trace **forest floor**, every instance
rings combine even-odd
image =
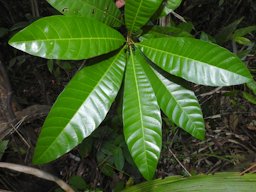
[[[102,145],[109,144],[112,130],[116,137],[122,135],[122,123],[108,117],[98,129],[91,139],[93,143],[92,150],[82,146],[76,148],[69,153],[49,164],[38,166],[33,165],[31,160],[40,129],[48,112],[58,95],[82,64],[83,61],[71,62],[49,61],[31,56],[16,50],[8,46],[8,39],[16,32],[35,19],[36,15],[45,16],[55,14],[52,8],[43,1],[39,3],[38,14],[32,7],[30,1],[0,1],[0,106],[0,161],[36,167],[59,177],[68,182],[73,175],[83,179],[91,189],[100,189],[107,192],[115,188],[117,192],[119,187],[143,181],[137,170],[126,162],[123,170],[119,171],[111,166],[105,168],[99,163],[97,155]],[[202,107],[206,126],[206,139],[202,141],[196,140],[164,118],[163,133],[163,147],[155,178],[162,178],[171,175],[193,175],[201,173],[213,173],[221,171],[243,171],[247,169],[251,172],[256,171],[250,168],[256,161],[256,106],[243,98],[242,92],[251,92],[245,85],[214,88],[191,84],[191,88],[195,91]],[[182,5],[176,12],[187,20],[192,22],[194,26],[192,32],[197,38],[202,30],[212,36],[218,33],[222,27],[226,26],[234,21],[244,17],[239,26],[244,27],[252,25],[256,23],[255,13],[256,5],[253,1],[238,1],[232,5],[225,1],[220,5],[218,0],[208,2],[198,0],[191,3],[187,0]],[[36,191],[41,192],[56,191],[57,186],[53,183],[24,174],[4,169],[0,169],[0,189],[23,192]],[[256,67],[255,45],[243,59],[254,75]],[[232,43],[228,41],[223,45],[234,52]],[[256,36],[249,37],[255,42]],[[114,114],[116,109],[112,109]],[[182,22],[175,19],[176,22]]]

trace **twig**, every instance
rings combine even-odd
[[[83,60],[77,71],[81,70],[84,66],[86,64],[87,60]]]
[[[255,163],[248,168],[239,174],[241,175],[241,176],[250,171],[251,172],[255,172],[256,167],[256,163]]]
[[[173,153],[171,149],[170,148],[168,149],[171,154],[172,154],[175,159],[184,170],[187,174],[187,175],[192,176],[182,163],[181,163],[174,153]]]
[[[16,171],[32,175],[43,179],[55,182],[58,185],[66,192],[75,192],[69,185],[62,180],[50,174],[35,168],[29,167],[27,166],[10,163],[0,162],[0,166],[1,168],[5,168]]]
[[[218,92],[222,87],[218,87],[213,90],[209,92],[200,94],[201,95],[197,95],[203,97],[211,95]]]
[[[187,23],[187,22],[182,16],[177,13],[173,11],[171,11],[171,15],[172,14],[178,19],[185,23]]]
[[[212,119],[221,118],[222,117],[221,114],[218,114],[210,116],[203,118],[206,119]]]

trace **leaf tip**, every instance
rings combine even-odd
[[[14,36],[9,39],[8,44],[13,47],[17,49],[21,50],[21,47],[19,47],[19,44],[17,40],[17,34],[14,35]]]
[[[145,180],[146,178],[147,181],[151,181],[152,180],[154,176],[154,172],[151,174],[146,173],[146,174],[141,172],[141,173]]]
[[[201,129],[203,130],[198,130],[197,134],[193,135],[194,137],[200,140],[205,140],[205,133],[206,133],[205,129]]]
[[[10,46],[14,47],[14,44],[13,37],[10,39],[9,39],[8,43]]]

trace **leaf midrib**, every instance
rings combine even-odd
[[[191,121],[189,122],[192,122],[193,128],[193,130],[196,129],[196,126],[193,122],[195,121],[191,120],[191,119],[190,115],[185,111],[184,112],[183,108],[176,98],[174,96],[172,93],[173,92],[169,90],[167,85],[161,80],[161,77],[158,77],[161,75],[157,74],[153,69],[153,71],[160,83],[167,91],[170,95],[170,97],[172,97],[180,109],[182,111],[186,114],[187,118]]]
[[[145,47],[156,51],[157,52],[165,53],[165,54],[175,57],[177,57],[190,60],[195,62],[197,63],[199,62],[206,65],[214,68],[219,70],[220,69],[226,71],[230,73],[235,74],[239,76],[245,77],[246,79],[250,79],[249,78],[243,75],[236,73],[232,71],[230,71],[224,68],[215,66],[210,64],[203,61],[192,59],[194,58],[189,58],[184,56],[173,53],[168,52],[164,50],[159,49],[142,44],[138,43],[136,44],[142,47]]]
[[[138,14],[142,5],[143,1],[144,0],[141,0],[138,8],[135,16],[132,22],[131,31],[133,31],[135,24],[136,19],[137,21]]]
[[[134,78],[136,86],[135,85],[137,94],[138,102],[139,110],[140,114],[140,118],[141,126],[143,130],[142,130],[143,146],[146,158],[146,163],[147,161],[147,154],[146,145],[144,141],[145,141],[145,136],[144,129],[145,129],[143,121],[142,114],[143,113],[141,109],[142,109],[141,105],[142,106],[140,98],[141,98],[140,95],[139,88],[139,84],[136,77],[137,77],[136,71],[135,68],[134,56],[132,51],[130,47],[130,52],[132,53],[131,56],[133,67]],[[147,167],[147,175],[150,172],[148,166]]]
[[[75,111],[73,116],[72,116],[68,122],[59,134],[51,143],[52,144],[47,146],[49,147],[42,153],[41,153],[40,158],[37,159],[42,159],[42,158],[44,155],[51,147],[55,142],[60,135],[62,135],[66,128],[69,123],[70,125],[70,123],[79,110],[87,100],[88,96],[92,94],[94,92],[95,88],[96,87],[98,86],[101,81],[102,83],[102,79],[104,79],[110,70],[113,66],[113,65],[117,59],[122,54],[125,47],[123,47],[120,51],[116,56],[116,57],[113,61],[109,66],[105,73],[100,79],[94,87],[90,93],[89,92],[86,98],[83,103],[82,103],[78,109],[78,110]]]
[[[124,43],[124,40],[120,38],[112,38],[98,37],[94,38],[96,37],[91,38],[89,37],[85,37],[83,38],[67,38],[55,39],[57,38],[51,39],[39,39],[24,41],[20,41],[10,42],[12,43],[16,43],[20,42],[24,43],[31,42],[40,42],[55,41],[68,41],[73,40],[71,41],[86,40],[108,40],[123,41]]]

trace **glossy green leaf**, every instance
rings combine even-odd
[[[168,37],[168,35],[161,33],[153,31],[150,31],[146,33],[139,37],[139,40],[142,41],[154,38],[159,38]]]
[[[159,107],[154,92],[148,79],[141,65],[141,62],[146,62],[143,57],[138,51],[134,52],[130,51],[130,55],[128,60],[126,72],[125,77],[124,92],[123,111],[123,116],[124,130],[125,140],[127,144],[132,157],[134,161],[144,178],[148,180],[152,178],[154,174],[160,154],[161,148],[161,116]]]
[[[20,50],[36,56],[51,59],[76,60],[89,58],[113,51],[121,46],[126,41],[119,32],[100,22],[83,17],[71,16],[50,16],[38,20],[33,23],[12,37],[9,42],[10,45]]]
[[[175,83],[170,81],[148,65],[149,64],[143,64],[143,67],[150,81],[156,95],[159,106],[168,118],[177,125],[182,128],[193,136],[199,139],[204,139],[205,133],[205,129],[203,117],[200,106],[196,97],[192,91],[186,89],[179,85]]]
[[[183,0],[167,0],[164,4],[162,12],[161,11],[161,16],[165,16],[169,14],[177,8],[179,7],[182,1]]]
[[[167,0],[166,8],[167,7],[170,9],[174,10],[178,7],[179,7],[182,1],[183,0]]]
[[[106,24],[111,26],[118,27],[121,25],[121,13],[119,9],[116,6],[113,0],[61,0],[47,0],[52,6],[60,12],[65,15],[71,15],[84,16],[97,19],[98,20]]]
[[[161,4],[163,0],[127,0],[125,6],[125,23],[129,31],[134,32],[138,31],[138,30],[148,22],[151,17]]]
[[[39,164],[48,162],[55,159],[69,151],[80,143],[83,139],[91,134],[99,125],[104,119],[108,111],[118,92],[122,81],[126,58],[124,53],[121,50],[118,54],[97,64],[83,68],[82,70],[78,72],[59,96],[52,108],[44,124],[37,143],[34,156],[33,162]]]
[[[163,179],[159,179],[142,183],[131,187],[124,190],[124,192],[147,192],[145,191],[155,192],[196,192],[249,192],[253,191],[256,187],[256,174],[247,174],[240,177],[240,173],[234,172],[225,172],[221,173],[217,173],[213,175],[199,175],[190,177],[172,176]]]
[[[152,31],[153,31],[164,34],[171,36],[180,37],[193,37],[190,33],[190,31],[187,31],[187,30],[184,26],[180,25],[178,26],[164,26],[166,27],[160,26],[156,26],[152,27]]]
[[[171,37],[169,36],[178,37],[194,37],[191,34],[186,31],[183,30],[177,27],[171,26],[166,27],[158,26],[148,26],[150,27],[145,27],[146,33],[139,37],[139,40],[142,41],[149,39],[156,38]]]
[[[193,30],[195,30],[195,28],[192,22],[184,22],[180,23],[177,27],[178,28],[189,33],[192,33]]]
[[[239,58],[227,50],[217,45],[191,38],[179,37],[169,37],[167,38],[160,38],[148,40],[137,44],[148,58],[164,70],[172,74],[183,78],[194,83],[211,86],[225,86],[245,83],[251,81],[252,77],[246,66],[241,62]]]

